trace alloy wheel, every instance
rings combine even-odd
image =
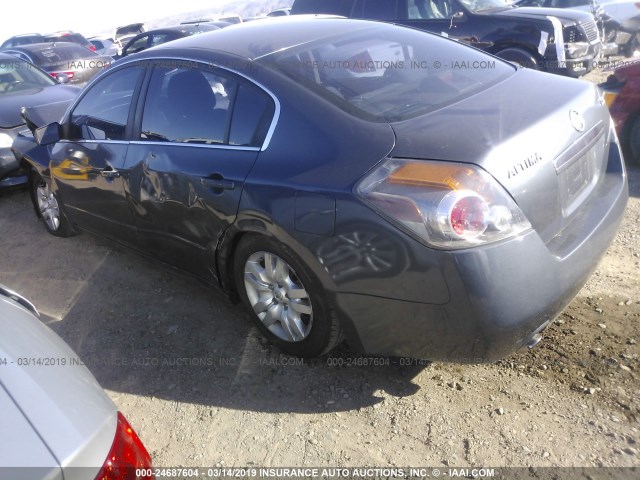
[[[56,198],[45,181],[41,181],[38,185],[36,191],[36,197],[39,210],[42,217],[50,230],[57,231],[60,227],[60,209]]]
[[[246,261],[244,269],[244,283],[249,303],[264,326],[273,334],[279,338],[288,342],[299,342],[307,338],[311,331],[313,320],[313,309],[309,294],[291,266],[282,258],[270,252],[261,251],[252,254]]]

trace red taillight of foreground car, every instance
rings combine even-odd
[[[135,432],[122,414],[118,411],[117,426],[116,433],[112,447],[99,473],[95,480],[129,480],[146,479],[155,480],[155,475],[152,474],[152,465],[150,456],[144,446]]]
[[[86,47],[93,52],[96,52],[97,51],[96,46],[92,45]]]

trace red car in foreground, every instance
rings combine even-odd
[[[600,85],[605,94],[605,98],[615,125],[619,137],[625,150],[625,158],[628,163],[634,163],[640,166],[640,61],[628,62],[616,69],[606,82]]]

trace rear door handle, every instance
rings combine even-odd
[[[120,173],[116,170],[112,168],[108,168],[110,169],[100,170],[100,175],[106,178],[116,178],[120,177]]]
[[[235,188],[235,181],[229,180],[222,178],[217,178],[217,175],[213,177],[204,177],[199,180],[201,184],[210,188],[218,190],[231,190]]]

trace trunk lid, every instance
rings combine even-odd
[[[570,223],[576,211],[589,197],[604,174],[608,152],[609,115],[595,86],[586,82],[546,74],[526,69],[521,69],[506,80],[486,90],[447,107],[417,118],[392,124],[397,142],[389,157],[453,161],[475,164],[485,169],[509,192],[543,240],[549,242]]]

